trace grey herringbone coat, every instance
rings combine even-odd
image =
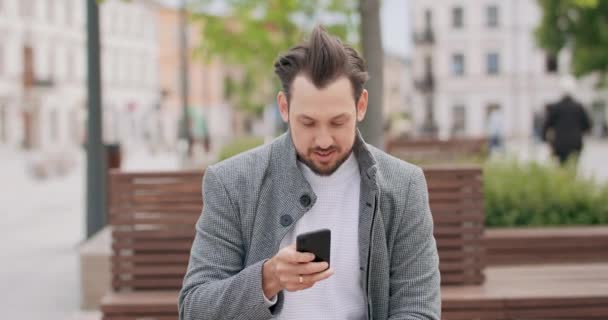
[[[316,196],[297,166],[295,149],[288,132],[273,142],[207,168],[203,181],[204,209],[196,226],[196,234],[187,271],[179,298],[180,320],[205,319],[268,319],[281,311],[284,296],[279,292],[277,304],[271,309],[265,306],[262,287],[262,263],[277,253],[282,239],[298,220],[315,204]],[[359,230],[361,285],[367,295],[369,319],[440,319],[440,279],[437,253],[425,179],[421,169],[391,156],[365,143],[358,132],[353,150],[361,169],[361,185]]]

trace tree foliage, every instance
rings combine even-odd
[[[535,36],[538,44],[550,53],[557,54],[562,48],[568,48],[572,53],[571,69],[574,75],[578,77],[596,73],[600,76],[600,85],[606,85],[608,72],[608,1],[598,0],[538,0],[543,15],[541,23],[537,28]]]
[[[238,75],[226,80],[226,84],[230,87],[226,92],[233,103],[242,109],[258,114],[262,111],[265,105],[273,101],[279,83],[274,79],[273,64],[280,53],[303,40],[306,34],[317,23],[322,23],[330,33],[352,42],[357,42],[358,20],[356,13],[357,0],[270,0],[266,1],[246,0],[225,0],[219,12],[209,12],[214,0],[194,0],[190,2],[193,21],[199,24],[202,42],[196,53],[208,59],[219,58],[226,64],[237,66]]]

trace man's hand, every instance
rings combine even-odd
[[[328,267],[327,262],[312,262],[315,257],[312,253],[305,253],[297,252],[295,243],[282,249],[273,257],[265,262],[263,266],[263,288],[264,294],[268,299],[272,299],[277,293],[284,289],[288,291],[297,291],[307,289],[313,286],[316,282],[324,280],[333,275],[334,271]]]

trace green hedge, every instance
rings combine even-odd
[[[544,165],[533,163],[521,163],[504,161],[489,161],[484,167],[484,191],[487,226],[536,226],[559,225],[583,225],[608,224],[608,184],[598,184],[594,180],[577,176],[576,168],[572,165],[561,167],[554,165]]]
[[[248,150],[254,148],[263,144],[264,140],[260,137],[241,137],[235,139],[231,142],[221,148],[218,155],[219,161],[221,161]]]

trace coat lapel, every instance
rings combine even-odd
[[[296,222],[316,203],[317,197],[309,184],[298,167],[296,154],[289,131],[276,139],[271,148],[270,193],[268,198],[272,203],[269,207],[273,209],[261,218],[265,237],[269,240],[267,249],[273,254],[278,250],[281,241],[288,231],[292,229]]]

